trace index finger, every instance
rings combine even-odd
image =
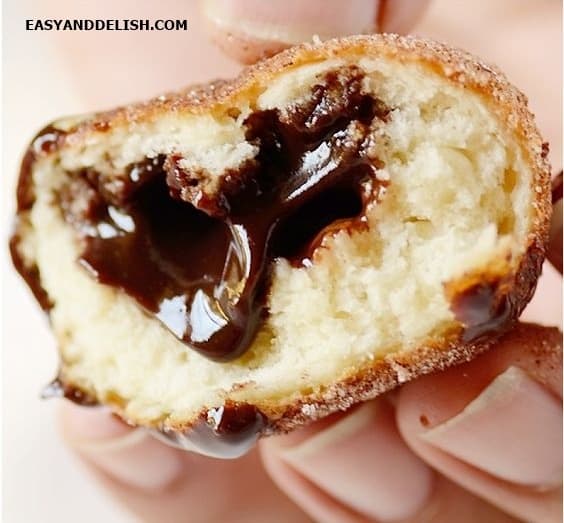
[[[148,523],[196,521],[241,521],[246,517],[254,521],[293,521],[299,523],[310,520],[276,488],[263,469],[256,450],[236,460],[216,460],[171,447],[155,439],[145,429],[128,427],[106,409],[95,407],[80,407],[65,401],[61,406],[60,423],[62,434],[68,445],[82,460],[100,483],[116,498],[143,521]],[[239,512],[240,507],[246,508]]]
[[[213,40],[227,55],[243,63],[252,63],[260,59],[274,54],[289,46],[311,40],[315,35],[323,40],[334,37],[376,32],[389,32],[404,33],[410,30],[424,12],[429,0],[350,0],[346,2],[339,0],[287,0],[283,2],[265,2],[261,0],[201,0],[201,9]]]

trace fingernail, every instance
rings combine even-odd
[[[365,404],[333,425],[294,446],[280,448],[280,457],[288,464],[331,496],[356,511],[369,517],[384,521],[406,518],[418,512],[430,496],[433,479],[431,470],[409,450],[402,440],[396,428],[392,407],[383,400]]]
[[[204,16],[214,29],[223,33],[223,38],[230,37],[238,44],[247,39],[252,47],[257,47],[262,41],[272,48],[276,42],[288,45],[311,40],[315,34],[323,40],[332,37],[371,32],[375,29],[379,6],[379,0],[350,0],[346,2],[339,0],[285,0],[283,8],[276,2],[269,2],[262,0],[204,0],[201,5]]]
[[[142,429],[132,429],[119,420],[106,409],[98,407],[86,408],[65,403],[61,415],[63,436],[69,445],[88,461],[104,472],[120,482],[135,488],[150,490],[156,490],[164,488],[176,480],[182,473],[182,461],[175,450],[164,445],[152,438]]]
[[[424,441],[461,460],[498,478],[515,483],[541,488],[559,485],[562,480],[562,403],[539,383],[528,376],[526,372],[516,367],[510,367],[500,375],[475,399],[459,414],[445,422],[421,434]]]

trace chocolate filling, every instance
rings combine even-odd
[[[452,298],[451,309],[456,317],[464,326],[462,341],[467,343],[476,342],[488,336],[501,334],[511,326],[511,321],[515,314],[515,307],[509,296],[499,289],[503,286],[499,281],[482,282],[467,289],[457,294]]]
[[[220,361],[232,360],[242,354],[252,342],[264,315],[272,261],[283,256],[296,266],[308,263],[326,235],[344,228],[351,230],[364,227],[366,204],[377,198],[383,185],[375,176],[382,163],[370,154],[370,125],[387,119],[389,110],[383,103],[362,92],[362,75],[356,67],[337,72],[330,72],[313,88],[310,100],[285,111],[269,110],[253,112],[244,122],[247,140],[257,145],[259,152],[254,160],[246,163],[239,171],[224,174],[223,185],[211,201],[200,188],[198,177],[183,169],[177,156],[161,156],[129,167],[125,177],[105,177],[91,170],[71,174],[69,184],[59,195],[66,220],[74,226],[84,240],[80,262],[102,283],[120,288],[133,297],[182,341],[208,358]]]
[[[42,389],[41,394],[41,399],[59,398],[63,397],[78,405],[85,406],[95,406],[99,405],[98,400],[88,393],[77,387],[64,382],[64,381],[57,377]]]
[[[266,428],[266,418],[257,408],[250,404],[229,402],[218,408],[209,409],[206,414],[200,417],[195,424],[186,430],[170,429],[153,429],[152,432],[156,437],[185,450],[196,451],[203,454],[219,458],[236,458],[246,453],[254,444],[260,435]]]
[[[30,210],[35,202],[35,196],[32,178],[32,170],[38,156],[51,153],[60,145],[66,134],[49,124],[35,136],[30,147],[26,152],[22,160],[16,193],[18,214],[13,233],[10,239],[9,246],[11,256],[14,266],[25,281],[39,304],[44,311],[48,311],[54,306],[41,283],[39,270],[36,264],[24,259],[20,252],[20,245],[23,234],[24,225],[22,213]]]

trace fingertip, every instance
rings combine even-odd
[[[274,449],[272,444],[266,440],[259,444],[260,453],[265,470],[280,489],[299,507],[315,521],[358,521],[358,514],[326,493],[319,487],[285,463]],[[276,438],[268,438],[272,440]]]
[[[130,427],[104,407],[83,407],[64,401],[59,409],[59,422],[63,438],[67,445],[90,465],[121,484],[137,489],[146,490],[162,490],[174,482],[183,474],[183,461],[178,451],[163,444],[152,438],[145,429]]]
[[[212,39],[226,54],[243,63],[251,63],[276,53],[285,48],[298,43],[311,41],[314,36],[324,40],[335,37],[378,32],[405,33],[411,30],[424,13],[430,0],[350,0],[346,2],[339,0],[311,0],[307,2],[300,0],[286,0],[282,9],[276,2],[266,2],[259,0],[201,0],[200,5],[201,11]]]
[[[323,40],[339,36],[376,32],[380,0],[350,0],[346,3],[339,0],[311,0],[307,2],[300,0],[286,0],[282,9],[279,3],[259,0],[201,0],[200,5],[202,15],[213,41],[229,56],[244,63],[250,63],[262,58],[272,55],[289,46],[309,41],[316,37]]]
[[[384,521],[405,518],[417,513],[427,502],[431,495],[433,483],[433,472],[410,451],[401,439],[396,429],[392,406],[385,399],[366,403],[349,413],[331,421],[324,420],[305,429],[283,437],[264,442],[262,448],[266,463],[273,478],[286,493],[317,518],[333,510],[335,503],[340,503],[341,509]],[[301,482],[294,481],[296,475],[302,478]]]
[[[561,363],[561,348],[555,347],[556,330],[526,325],[519,325],[491,351],[471,362],[436,374],[423,377],[401,388],[396,413],[399,430],[409,447],[429,465],[462,487],[509,513],[532,520],[545,521],[551,520],[557,507],[558,488],[562,477],[562,404],[557,392]],[[530,334],[524,337],[524,328]]]
[[[544,489],[554,487],[560,480],[562,473],[561,458],[561,440],[562,408],[557,398],[518,367],[509,367],[459,412],[441,411],[435,404],[433,416],[425,413],[433,410],[432,397],[428,397],[426,402],[416,401],[407,395],[400,399],[398,414],[400,429],[406,440],[412,441],[415,436],[428,444],[499,479],[521,485],[526,485]]]
[[[241,64],[248,65],[255,63],[262,59],[270,57],[287,48],[289,44],[270,39],[262,39],[237,30],[233,28],[223,28],[212,22],[206,20],[206,27],[210,40],[224,53],[228,56]]]
[[[131,432],[133,429],[111,413],[107,408],[99,406],[89,407],[85,407],[77,405],[69,401],[62,401],[58,410],[58,418],[62,436],[72,446],[74,443],[110,440],[121,437]]]
[[[424,14],[431,0],[385,0],[381,5],[378,20],[378,27],[381,32],[391,33],[406,34],[411,30]]]

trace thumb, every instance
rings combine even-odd
[[[132,429],[112,415],[104,407],[80,407],[68,402],[62,402],[60,410],[60,423],[62,434],[68,445],[84,459],[106,475],[121,484],[130,486],[141,491],[158,491],[163,490],[176,481],[183,473],[183,462],[178,452],[154,439],[143,429]]]
[[[429,465],[459,485],[516,517],[535,522],[558,521],[561,513],[562,449],[562,337],[557,329],[520,323],[501,339],[497,346],[472,362],[435,375],[426,376],[407,385],[400,391],[397,410],[398,426],[403,437],[412,450]]]
[[[347,413],[336,414],[290,434],[266,439],[260,445],[265,466],[270,475],[282,490],[316,521],[343,523],[375,521],[382,523],[389,521],[427,523],[487,521],[491,523],[506,523],[514,520],[446,479],[436,474],[408,448],[397,430],[392,396],[388,395],[362,405]]]
[[[408,32],[424,10],[429,0],[350,0],[346,2],[339,0],[287,0],[283,2],[267,2],[263,0],[202,0],[201,5],[203,15],[208,25],[212,38],[225,53],[244,63],[252,63],[261,58],[272,55],[288,46],[312,39],[316,35],[323,40],[334,37],[380,31],[391,32]]]

